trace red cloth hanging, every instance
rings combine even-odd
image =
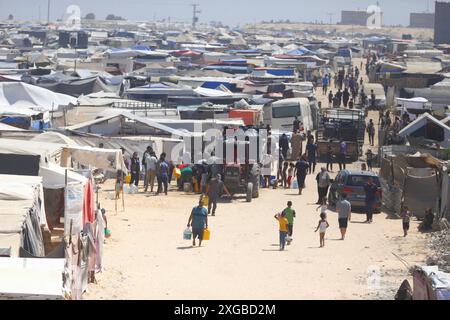
[[[95,197],[93,189],[93,184],[91,179],[89,179],[85,186],[84,192],[83,213],[83,227],[87,223],[93,223],[95,220]]]

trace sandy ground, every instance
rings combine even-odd
[[[336,214],[331,212],[328,218],[331,226],[327,234],[326,247],[320,250],[318,235],[314,230],[318,221],[315,203],[317,199],[314,177],[310,175],[307,180],[307,188],[302,196],[296,195],[296,190],[262,190],[260,198],[250,204],[241,199],[219,205],[217,216],[209,219],[212,238],[201,248],[190,248],[191,242],[182,240],[182,233],[185,228],[190,210],[198,201],[198,196],[172,192],[167,196],[127,195],[126,200],[126,211],[115,215],[113,203],[108,200],[101,200],[107,209],[112,238],[106,240],[104,259],[104,272],[98,275],[98,284],[90,286],[86,299],[324,299],[356,299],[371,298],[392,299],[401,282],[408,276],[406,268],[392,253],[396,253],[410,264],[419,263],[424,259],[425,236],[416,232],[418,223],[413,222],[411,233],[406,239],[402,237],[401,220],[391,220],[384,214],[376,215],[373,225],[361,224],[366,219],[364,214],[354,214],[346,241],[340,241]],[[288,200],[292,200],[297,213],[294,229],[294,242],[285,252],[278,252],[278,227],[273,215],[283,209]],[[380,288],[371,288],[367,285],[369,268],[380,270]]]
[[[319,248],[319,235],[314,231],[320,217],[314,204],[317,200],[315,174],[307,177],[307,186],[302,196],[297,195],[297,190],[271,189],[262,190],[259,198],[248,204],[244,198],[219,204],[217,216],[208,218],[212,238],[201,248],[191,248],[191,241],[184,241],[182,236],[191,210],[198,202],[198,196],[173,191],[167,196],[157,196],[141,194],[125,196],[126,211],[114,213],[114,201],[107,200],[107,193],[113,188],[111,183],[106,184],[100,196],[102,204],[108,211],[109,226],[112,231],[112,237],[106,240],[104,255],[104,272],[97,275],[98,284],[91,285],[85,299],[302,299],[392,299],[403,280],[410,277],[404,264],[392,254],[397,255],[412,265],[423,262],[426,257],[426,236],[417,232],[418,221],[412,221],[410,235],[404,239],[401,220],[391,219],[384,213],[376,215],[372,225],[364,224],[365,214],[353,214],[346,240],[341,242],[336,213],[330,212],[327,218],[331,226],[327,233],[325,248]],[[278,250],[278,223],[272,216],[284,209],[288,200],[293,201],[297,216],[294,227],[294,240],[284,253]],[[378,120],[377,112],[368,116]],[[360,163],[354,163],[352,167],[360,167]],[[320,101],[326,99],[319,94]]]

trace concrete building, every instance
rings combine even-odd
[[[342,11],[341,14],[341,20],[340,24],[345,25],[359,25],[363,26],[367,25],[367,20],[369,16],[369,14],[365,11]]]
[[[435,20],[435,14],[433,13],[411,13],[410,16],[410,27],[415,28],[434,28]]]
[[[440,2],[436,1],[435,6],[435,15],[434,36],[434,40],[435,44],[450,44],[450,2]]]

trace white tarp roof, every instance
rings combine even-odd
[[[111,149],[95,148],[87,146],[68,146],[64,148],[63,154],[69,152],[72,159],[77,162],[85,166],[89,166],[101,169],[113,171],[121,170],[126,173],[128,173],[128,169],[125,167],[123,155],[121,149]]]
[[[221,90],[211,89],[207,88],[199,87],[193,90],[200,95],[206,97],[228,97],[233,95],[234,94],[229,91],[228,92]]]
[[[92,126],[113,120],[113,119],[122,117],[143,124],[147,126],[158,130],[174,136],[183,136],[187,135],[185,132],[171,128],[165,125],[156,122],[152,119],[137,116],[129,112],[121,110],[117,110],[117,112],[111,110],[111,115],[89,121],[77,124],[72,126],[66,127],[67,130],[86,132],[90,126]]]
[[[59,189],[65,187],[65,179],[66,169],[60,166],[55,164],[49,163],[47,167],[40,167],[40,173],[43,178],[43,187],[47,189]],[[76,183],[81,183],[85,185],[87,181],[87,178],[77,173],[67,169],[67,184]]]
[[[74,145],[74,146],[78,145],[76,142],[69,137],[64,135],[57,132],[45,132],[36,136],[31,139],[33,141],[48,143],[54,143],[61,144]]]
[[[4,139],[0,139],[0,154],[39,155],[41,156],[41,164],[45,164],[45,159],[49,160],[51,157],[59,155],[62,153],[72,157],[72,159],[83,165],[94,167],[100,169],[111,170],[115,171],[120,170],[127,172],[121,150],[113,150],[79,146],[59,143],[52,143],[33,140],[28,141],[24,140]]]
[[[0,82],[0,108],[12,106],[17,107],[37,108],[42,110],[51,111],[52,109],[57,110],[59,106],[66,106],[70,104],[77,104],[77,99],[67,95],[56,93],[46,89],[20,82]]]
[[[0,131],[26,131],[23,129],[12,126],[2,123],[0,123]]]
[[[63,299],[63,276],[65,259],[50,259],[42,258],[38,259],[28,258],[0,258],[0,297],[23,299]]]
[[[400,136],[405,137],[416,131],[417,129],[421,127],[425,124],[427,120],[429,120],[436,124],[438,126],[444,129],[445,131],[450,132],[450,127],[447,126],[447,125],[435,118],[431,115],[427,113],[423,114],[400,131],[399,134]]]
[[[39,176],[2,175],[0,176],[0,200],[9,200],[7,201],[2,201],[3,206],[11,200],[11,206],[15,208],[21,208],[19,207],[30,208],[29,202],[35,199],[36,187],[38,190],[41,201],[44,201],[43,184],[43,177]],[[41,226],[47,227],[45,207],[42,202],[39,218]]]
[[[32,141],[11,139],[6,139],[0,138],[0,153],[5,154],[33,155],[39,155],[43,158],[49,155],[54,155],[58,154],[61,150],[63,145],[59,144],[43,142]]]

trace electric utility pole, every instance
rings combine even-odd
[[[199,5],[197,4],[192,4],[193,10],[192,27],[195,31],[196,27],[196,25],[199,20],[199,19],[197,15],[201,13],[200,9],[199,11],[198,9]]]

